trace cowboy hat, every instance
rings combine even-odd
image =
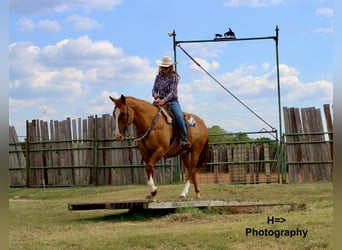
[[[172,60],[170,56],[164,56],[161,61],[159,60],[156,61],[157,65],[161,67],[169,67],[173,65]]]

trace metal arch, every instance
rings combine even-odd
[[[207,40],[183,40],[177,41],[176,38],[176,34],[175,29],[174,31],[169,33],[170,38],[172,35],[173,39],[173,47],[174,53],[175,71],[177,71],[177,54],[176,49],[178,44],[185,43],[202,43],[223,42],[235,42],[240,41],[261,40],[270,40],[270,39],[275,41],[276,53],[276,60],[277,82],[277,86],[278,108],[279,130],[279,139],[277,137],[277,141],[279,140],[280,144],[281,146],[283,142],[282,135],[282,126],[281,105],[281,97],[279,73],[279,60],[278,49],[279,31],[278,24],[275,29],[277,35],[273,36],[258,37],[246,38],[223,38]]]

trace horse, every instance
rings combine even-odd
[[[160,108],[144,100],[129,96],[122,95],[117,99],[109,96],[114,105],[113,115],[115,119],[115,128],[114,133],[117,140],[121,141],[125,139],[120,131],[125,131],[129,125],[134,124],[136,128],[136,139],[142,158],[146,165],[147,183],[150,192],[145,199],[154,199],[157,193],[157,187],[154,182],[154,165],[164,157],[172,157],[180,154],[183,164],[187,168],[188,173],[185,185],[179,197],[184,199],[188,195],[190,184],[193,183],[195,190],[195,198],[200,199],[200,190],[196,176],[196,172],[207,162],[209,154],[208,137],[208,130],[203,120],[196,115],[183,112],[186,120],[194,119],[196,125],[189,127],[189,133],[190,149],[182,150],[180,142],[180,132],[174,132],[173,125],[168,123]]]

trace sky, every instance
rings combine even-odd
[[[238,38],[268,37],[277,35],[275,29],[279,27],[278,49],[279,53],[280,97],[281,106],[301,108],[310,107],[322,108],[324,104],[333,104],[333,28],[334,12],[332,0],[238,0],[185,1],[175,0],[169,2],[154,0],[9,0],[9,126],[15,126],[18,135],[25,135],[26,120],[40,119],[48,121],[80,118],[84,119],[93,115],[112,114],[113,105],[108,96],[118,97],[122,94],[152,101],[151,91],[157,70],[156,60],[160,60],[165,55],[173,56],[173,39],[167,33],[175,30],[177,41],[213,40],[216,33],[224,34],[230,27]],[[181,77],[178,88],[178,95],[183,111],[198,114],[209,127],[217,125],[229,132],[259,131],[263,129],[279,128],[275,40],[263,40],[199,43],[181,43],[182,47],[225,88],[221,87],[177,47],[177,70]],[[228,93],[226,89],[264,120],[261,120]]]

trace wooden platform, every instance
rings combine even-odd
[[[223,200],[213,200],[181,199],[174,200],[139,200],[117,201],[93,202],[80,202],[68,203],[68,211],[90,210],[109,209],[113,209],[148,210],[172,209],[190,207],[204,208],[215,207],[228,208],[233,212],[240,213],[238,212],[244,213],[260,211],[272,209],[281,209],[292,210],[305,209],[307,204],[301,203],[288,203],[290,204],[279,203],[267,204],[260,201],[253,201]]]

